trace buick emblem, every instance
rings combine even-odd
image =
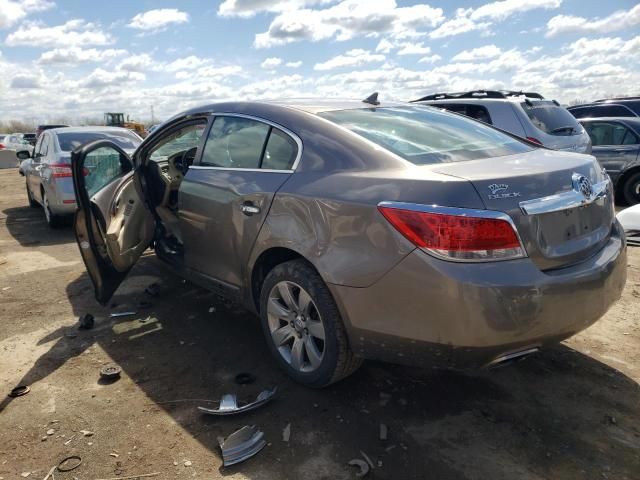
[[[573,189],[577,192],[581,193],[585,198],[590,198],[593,193],[593,189],[591,181],[583,175],[577,173],[573,173],[572,180]]]

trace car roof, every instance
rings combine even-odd
[[[232,101],[215,103],[193,108],[182,114],[197,114],[215,111],[221,112],[228,108],[234,108],[240,106],[248,107],[265,105],[284,108],[292,108],[314,114],[331,111],[374,108],[379,108],[403,106],[410,106],[415,105],[404,102],[381,102],[377,105],[372,105],[361,100],[345,99],[303,98],[297,99],[280,99],[253,101]]]
[[[412,102],[414,104],[424,104],[457,103],[477,103],[481,104],[494,103],[503,103],[507,102],[512,103],[522,103],[528,100],[531,104],[542,103],[554,103],[553,99],[543,99],[531,98],[523,96],[512,96],[505,98],[469,97],[452,98],[428,100]]]
[[[129,131],[131,130],[121,127],[99,126],[85,126],[81,127],[65,127],[53,128],[46,131],[55,134],[62,133],[77,133],[90,132]]]
[[[587,122],[596,121],[615,121],[627,123],[632,124],[636,127],[640,127],[640,117],[628,117],[624,116],[622,117],[588,117],[577,119],[579,122],[584,121],[589,121]]]

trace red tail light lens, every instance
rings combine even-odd
[[[72,173],[71,166],[67,164],[49,164],[49,167],[52,173],[52,177],[57,178],[72,177]]]
[[[0,150],[1,150],[5,149],[5,145],[0,143]]]
[[[536,138],[534,137],[526,137],[527,140],[538,145],[543,146],[542,142]]]
[[[463,209],[455,209],[457,214],[437,213],[405,209],[380,205],[379,210],[382,214],[397,230],[418,247],[441,258],[460,261],[487,261],[520,258],[526,256],[517,234],[510,222],[501,218],[491,218],[489,211],[486,217],[477,216],[477,210],[465,214]]]

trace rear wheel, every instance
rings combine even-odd
[[[622,186],[622,194],[624,199],[628,205],[634,205],[640,203],[640,171],[633,173],[627,178],[625,180]]]
[[[39,207],[40,206],[38,202],[33,198],[30,190],[28,185],[27,183],[26,187],[28,202],[30,207],[35,208]]]
[[[43,207],[46,221],[50,228],[58,228],[63,225],[63,220],[61,216],[56,215],[51,211],[49,201],[46,192],[42,191]]]
[[[354,356],[349,346],[344,326],[333,297],[316,271],[304,260],[292,260],[276,266],[267,276],[262,287],[260,301],[260,310],[262,327],[270,350],[280,365],[288,375],[298,382],[308,386],[317,388],[329,385],[353,373],[362,363],[361,359]]]

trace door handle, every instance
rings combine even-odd
[[[246,203],[241,206],[241,210],[245,215],[249,216],[260,213],[261,210],[260,207],[254,205],[250,203]]]

